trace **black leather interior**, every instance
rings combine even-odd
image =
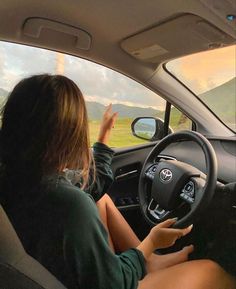
[[[27,288],[36,289],[65,289],[65,287],[50,273],[39,263],[34,259],[27,254],[24,249],[16,233],[9,220],[2,207],[0,205],[0,288],[5,289],[29,289]]]

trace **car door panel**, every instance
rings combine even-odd
[[[138,192],[138,187],[139,177],[142,167],[144,161],[147,155],[156,143],[152,143],[147,145],[136,146],[132,148],[122,149],[116,149],[112,164],[112,168],[114,176],[114,182],[110,189],[108,193],[122,214],[128,222],[140,239],[143,239],[148,232],[150,227],[144,219],[142,215],[139,207]]]

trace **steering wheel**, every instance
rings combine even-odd
[[[145,218],[152,226],[171,217],[179,217],[174,227],[182,228],[191,224],[208,206],[214,194],[217,181],[217,161],[214,149],[208,140],[204,136],[199,133],[190,131],[183,131],[171,134],[162,139],[152,150],[146,159],[142,168],[139,181],[139,197],[141,210]],[[206,165],[206,174],[202,173],[200,170],[189,164],[173,159],[166,159],[159,157],[161,152],[170,144],[181,141],[192,141],[198,144],[204,153]]]

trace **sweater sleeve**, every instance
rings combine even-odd
[[[75,194],[75,200],[73,203],[73,207],[70,211],[69,217],[66,223],[64,238],[64,254],[66,262],[75,279],[74,281],[78,286],[78,288],[89,289],[108,289],[136,289],[138,285],[138,280],[142,279],[146,273],[145,268],[145,261],[141,252],[136,249],[131,249],[119,255],[115,255],[110,248],[108,244],[108,238],[107,233],[100,220],[96,206],[88,194],[81,192]]]
[[[94,181],[92,175],[88,186],[85,190],[85,192],[91,195],[96,202],[105,194],[111,185],[113,181],[113,173],[111,169],[111,165],[113,154],[114,156],[114,151],[111,149],[106,145],[102,143],[96,142],[93,146],[93,152],[95,164],[95,179]]]

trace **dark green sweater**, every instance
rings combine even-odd
[[[113,151],[103,144],[96,143],[93,148],[97,175],[96,182],[89,188],[87,193],[83,191],[77,186],[73,185],[73,175],[67,173],[64,175],[56,175],[44,178],[43,182],[37,192],[37,197],[32,202],[32,193],[30,198],[24,198],[19,206],[15,206],[8,210],[8,214],[20,237],[26,250],[40,262],[70,289],[74,288],[87,289],[133,289],[138,287],[138,280],[143,278],[145,274],[145,262],[142,253],[136,249],[131,249],[116,256],[110,249],[108,243],[108,235],[100,220],[95,202],[106,192],[112,181],[112,172],[110,167],[113,154]]]

